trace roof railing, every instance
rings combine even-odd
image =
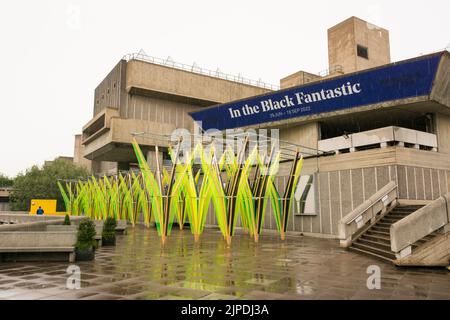
[[[332,74],[337,73],[343,73],[343,66],[341,65],[336,65],[331,68],[320,71],[317,75],[322,77],[326,77]]]
[[[261,80],[254,80],[246,78],[241,75],[233,75],[221,72],[219,68],[215,71],[203,68],[198,66],[195,62],[191,65],[189,65],[182,63],[176,62],[170,57],[166,58],[166,59],[150,56],[141,52],[137,53],[132,53],[126,55],[122,58],[127,61],[134,60],[142,61],[160,65],[194,73],[208,76],[221,79],[258,87],[271,90],[278,90],[281,88],[279,86],[267,83]]]

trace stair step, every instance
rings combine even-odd
[[[390,251],[391,249],[391,245],[389,244],[384,243],[360,238],[354,243],[360,244],[367,245],[365,246],[373,247],[386,251]]]
[[[407,205],[403,206],[398,206],[394,209],[413,209],[417,210],[425,206],[423,205]]]
[[[390,240],[390,233],[378,231],[376,231],[369,229],[367,232],[367,234],[372,234],[384,236],[389,237]]]
[[[405,209],[395,209],[390,212],[392,212],[406,214],[408,214],[412,212],[417,211],[416,209],[407,210]]]
[[[385,217],[392,219],[396,219],[400,220],[403,219],[409,215],[401,216],[403,215],[397,215],[389,214],[389,215]]]
[[[390,229],[386,228],[384,228],[375,226],[370,229],[373,231],[377,231],[386,233],[390,233]]]
[[[385,216],[385,217],[398,219],[402,219],[407,217],[411,214],[403,214],[391,213]]]
[[[378,248],[363,244],[359,243],[353,243],[352,246],[353,247],[377,254],[378,255],[384,256],[387,258],[391,259],[395,259],[395,257],[394,253],[389,250],[386,250]]]
[[[361,253],[387,261],[392,262],[394,261],[395,257],[393,258],[389,258],[385,256],[377,254],[372,252],[366,251],[366,250],[355,247],[351,246],[353,247],[349,247],[349,250],[355,251]]]
[[[360,237],[360,238],[366,240],[382,242],[383,243],[391,245],[390,244],[390,238],[388,237],[379,236],[373,235],[365,234]]]
[[[388,223],[384,223],[380,222],[375,225],[378,226],[386,228],[391,228],[389,227],[393,224]]]
[[[387,217],[382,218],[379,222],[383,223],[387,223],[392,224],[401,220],[402,219],[395,219]]]
[[[424,206],[398,206],[382,218],[373,226],[360,236],[352,245],[349,249],[361,253],[392,262],[396,259],[395,255],[391,250],[390,229],[393,224],[403,219]],[[427,236],[416,243],[412,245],[413,249],[420,245],[422,245],[434,237]]]

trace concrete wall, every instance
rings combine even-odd
[[[217,103],[223,103],[269,92],[270,90],[248,85],[190,72],[159,65],[136,60],[132,60],[127,63],[126,82],[126,88],[129,93],[134,87],[147,92],[158,93],[162,93],[176,97],[180,97],[185,100],[190,99],[201,101],[210,105]]]
[[[374,167],[316,173],[314,186],[316,194],[316,215],[307,215],[303,216],[295,215],[295,208],[289,218],[288,231],[334,238],[338,238],[338,224],[341,219],[372,196],[376,192],[393,180],[398,186],[399,198],[405,200],[434,200],[450,192],[450,170],[443,170],[395,165]],[[287,181],[288,164],[279,171],[280,176],[275,179],[278,190],[283,194]],[[271,207],[269,203],[263,229],[276,230],[276,226]],[[217,225],[217,220],[211,206],[207,221],[207,225]],[[302,174],[310,174],[312,165],[306,163]],[[236,226],[241,226],[240,222]]]
[[[191,104],[152,97],[136,95],[128,95],[128,102],[122,111],[121,117],[123,118],[150,121],[160,123],[174,124],[178,128],[185,128],[193,131],[193,120],[187,113],[197,109],[199,107]]]
[[[285,89],[301,85],[321,79],[321,76],[303,71],[299,71],[284,78],[280,80],[280,87],[281,89]]]
[[[450,107],[450,94],[449,96],[450,88],[450,53],[446,51],[443,54],[438,71],[436,77],[431,95],[431,99],[438,102],[442,105]]]
[[[117,174],[118,172],[118,164],[117,162],[99,161],[94,161],[96,160],[92,161],[92,173],[97,174]]]
[[[345,73],[348,73],[390,63],[390,55],[389,32],[386,30],[373,25],[356,17],[351,17],[328,30],[328,40],[329,66],[330,70],[334,69],[338,65],[342,66]],[[368,48],[369,59],[365,59],[357,56],[357,46],[358,44]]]
[[[436,127],[436,131],[438,139],[438,148],[439,152],[443,153],[450,154],[450,115],[439,113],[435,114]]]
[[[355,43],[367,47],[369,52],[369,59],[365,59],[360,57],[356,57],[356,70],[362,70],[387,64],[391,62],[390,55],[390,50],[389,31],[357,18],[354,19],[355,29],[354,28],[355,36]]]
[[[105,78],[97,87],[95,90],[94,101],[94,110],[93,114],[94,116],[101,112],[107,107],[118,109],[120,109],[120,106],[124,104],[124,100],[126,96],[125,88],[126,66],[126,60],[121,60],[110,72]]]
[[[319,137],[319,125],[316,121],[312,123],[308,123],[303,125],[299,125],[285,128],[281,128],[279,134],[280,140],[286,141],[290,142],[316,150],[317,148]]]
[[[90,170],[92,169],[92,165],[91,161],[85,158],[84,157],[84,146],[82,143],[82,136],[80,133],[79,135],[75,135],[74,148],[74,158],[73,162],[78,165],[81,166],[85,167],[86,169]]]
[[[8,211],[10,210],[10,206],[9,202],[0,202],[0,212],[4,211]]]

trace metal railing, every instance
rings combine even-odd
[[[207,69],[200,67],[194,63],[190,65],[173,61],[170,57],[166,59],[154,57],[143,53],[132,53],[124,56],[123,59],[127,61],[134,60],[142,61],[160,65],[194,73],[208,76],[221,79],[258,87],[271,90],[278,90],[281,88],[279,86],[267,83],[260,80],[254,80],[243,77],[239,74],[240,75],[233,75],[221,72],[218,68],[216,71]]]
[[[317,73],[318,76],[322,77],[326,77],[334,73],[343,73],[343,66],[341,65],[337,65],[333,67],[328,69],[323,70]]]

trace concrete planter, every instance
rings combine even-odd
[[[81,250],[77,248],[75,250],[76,261],[91,261],[95,259],[95,249],[93,248],[88,249],[84,250]]]
[[[116,244],[116,237],[112,237],[114,238],[102,238],[102,246],[115,246]]]

